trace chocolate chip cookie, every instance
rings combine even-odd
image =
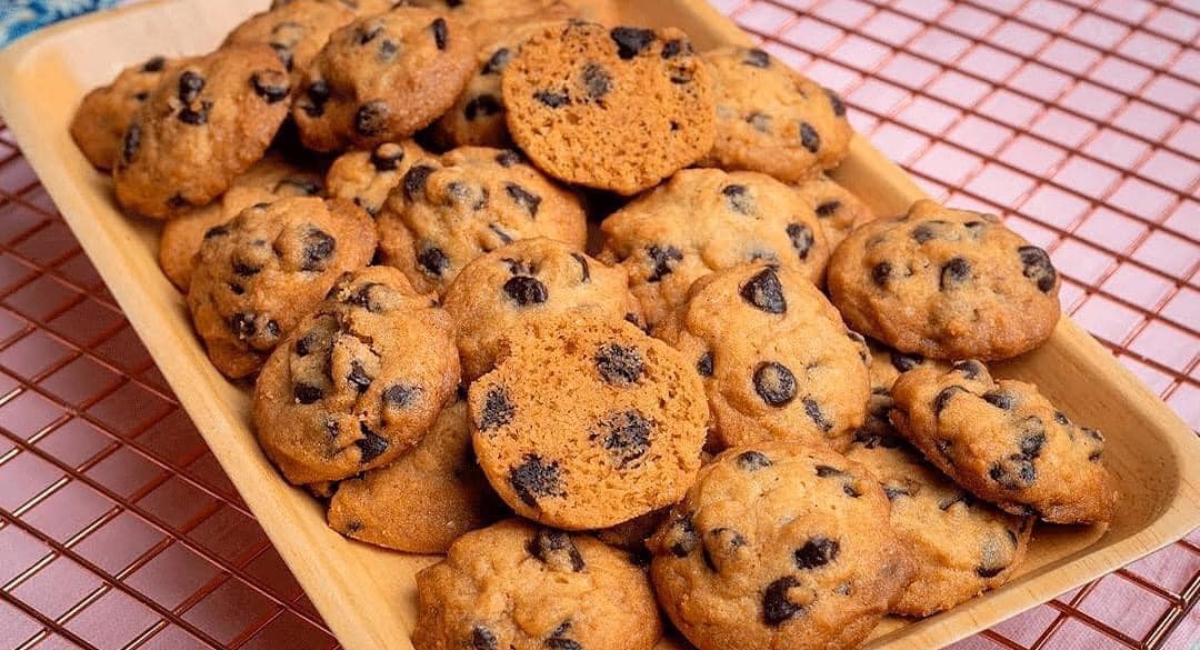
[[[827,274],[831,298],[852,328],[903,352],[948,360],[971,358],[999,361],[1034,349],[1050,336],[1060,316],[1058,293],[1060,281],[1048,254],[1003,226],[996,216],[946,208],[926,200],[915,203],[904,217],[876,220],[855,230],[835,251]]]
[[[810,205],[816,214],[831,251],[835,249],[855,227],[874,219],[874,215],[866,205],[852,193],[825,175],[820,175],[797,184],[795,188],[805,202]]]
[[[625,555],[586,535],[574,535],[513,519],[465,535],[453,544],[445,560],[417,574],[418,620],[411,639],[416,650],[534,650],[650,650],[662,635],[661,623],[648,580],[642,570],[627,561]]]
[[[586,242],[586,217],[577,197],[554,184],[514,151],[467,147],[415,162],[389,196],[377,219],[384,262],[402,270],[419,290],[444,292],[463,267],[477,257],[520,239],[539,237],[555,238],[581,251]]]
[[[272,354],[256,383],[253,404],[254,425],[261,446],[290,482],[297,484],[339,480],[388,464],[420,442],[445,406],[453,401],[460,377],[451,318],[437,306],[434,295],[417,293],[398,271],[385,267],[369,267],[342,278],[315,310],[296,325],[293,333]]]
[[[708,273],[747,262],[762,262],[796,270],[813,283],[821,281],[830,253],[816,214],[793,189],[766,175],[749,172],[728,173],[711,169],[691,169],[678,172],[668,183],[639,198],[603,221],[602,229],[606,237],[600,260],[624,266],[630,274],[631,290],[638,299],[648,324],[654,327],[683,302],[693,282]]]
[[[492,371],[471,385],[468,398],[476,452],[483,470],[501,497],[520,515],[556,527],[575,530],[609,527],[675,502],[681,497],[699,470],[708,412],[699,378],[674,349],[646,335],[632,324],[570,313],[565,317],[532,323],[528,334],[511,337],[507,353]]]
[[[392,142],[383,143],[368,151],[351,151],[337,158],[330,167],[325,181],[330,196],[350,200],[373,216],[377,215],[391,190],[397,185],[416,160],[426,156],[427,152],[411,139],[396,143]]]
[[[195,326],[215,366],[230,378],[242,378],[258,370],[278,343],[317,305],[342,274],[367,265],[375,252],[376,238],[369,216],[349,202],[308,197],[294,197],[248,208],[228,223],[211,228],[205,233],[186,299]]]
[[[785,181],[795,181],[811,177],[836,166],[847,156],[852,130],[845,116],[845,107],[836,94],[789,68],[763,50],[728,46],[704,53],[703,57],[712,73],[717,118],[715,144],[701,164],[732,170],[739,169],[763,172]]]
[[[225,47],[207,56],[190,59],[163,75],[163,79],[135,114],[124,135],[114,169],[114,184],[117,198],[122,207],[147,217],[164,218],[180,215],[190,208],[203,206],[225,192],[234,178],[263,156],[287,114],[291,85],[286,71],[272,49],[264,45]]]
[[[453,104],[473,72],[476,46],[466,27],[456,18],[422,8],[401,6],[382,14],[360,18],[334,32],[305,75],[305,83],[291,111],[305,146],[318,151],[332,151],[349,147],[366,148],[405,138],[433,122]]]
[[[979,498],[996,504],[1003,510],[1016,515],[1035,516],[1053,523],[1083,523],[1106,522],[1112,518],[1116,496],[1113,481],[1102,461],[1104,441],[1099,431],[1078,425],[1041,395],[1033,384],[1012,380],[994,380],[982,363],[972,360],[958,363],[947,372],[925,367],[907,372],[898,379],[892,391],[895,401],[889,419],[932,463]]]
[[[255,14],[237,26],[225,39],[225,45],[266,44],[274,50],[287,70],[292,74],[293,87],[298,87],[302,79],[302,72],[308,68],[334,31],[355,19],[356,13],[344,3],[318,0],[294,0],[280,6]]]
[[[651,574],[661,604],[680,631],[701,650],[759,650],[763,649],[820,650],[857,647],[874,629],[893,598],[912,576],[912,561],[887,522],[889,505],[882,489],[865,468],[832,451],[792,441],[779,441],[729,449],[702,470],[695,484],[648,544],[652,553]]]
[[[455,539],[468,532],[485,526],[499,519],[504,510],[475,461],[464,401],[457,401],[444,409],[419,443],[391,464],[340,482],[330,502],[327,518],[330,527],[351,538],[398,550],[415,553],[444,553]]]
[[[676,29],[651,30],[629,27],[608,27],[586,22],[570,22],[548,27],[527,41],[502,73],[502,85],[508,128],[514,140],[542,170],[563,181],[630,195],[654,186],[672,173],[697,161],[712,147],[715,119],[710,76],[684,33]]]
[[[92,165],[98,169],[107,171],[113,167],[121,149],[124,135],[138,109],[146,102],[165,74],[181,64],[181,60],[170,60],[161,56],[155,56],[144,62],[124,69],[110,84],[93,89],[84,97],[71,122],[70,133],[77,146]]]
[[[638,308],[628,289],[627,276],[623,269],[610,267],[591,258],[566,244],[545,238],[518,241],[486,254],[467,265],[450,286],[442,303],[458,325],[458,343],[465,379],[471,381],[491,370],[502,350],[504,338],[523,329],[529,322],[563,315],[575,311],[586,311],[605,319],[638,321]]]
[[[699,279],[691,289],[687,303],[659,327],[655,334],[677,348],[703,378],[712,414],[712,438],[723,448],[776,439],[798,440],[843,450],[854,430],[863,423],[870,390],[865,341],[845,328],[836,310],[809,280],[792,269],[747,264],[716,272]]]

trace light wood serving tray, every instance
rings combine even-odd
[[[342,644],[349,650],[410,650],[409,632],[415,623],[414,574],[436,558],[403,555],[345,540],[325,526],[322,507],[303,492],[286,485],[263,455],[249,429],[248,390],[228,382],[211,366],[190,325],[182,299],[155,264],[158,224],[126,218],[115,205],[109,180],[92,169],[68,137],[68,124],[84,92],[111,79],[121,68],[155,55],[201,54],[215,47],[234,24],[266,5],[266,0],[168,0],[141,4],[65,23],[21,40],[0,53],[0,112],[42,181],[230,478]],[[1114,521],[1106,528],[1036,526],[1028,560],[1009,585],[920,623],[886,620],[868,647],[888,650],[939,648],[1104,574],[1176,540],[1200,524],[1200,440],[1171,411],[1083,330],[1065,318],[1045,347],[999,368],[998,374],[1033,381],[1073,419],[1104,430],[1108,441],[1105,459],[1118,480],[1121,497]],[[834,176],[883,215],[898,214],[924,195],[905,174],[861,138],[854,139],[850,156]],[[703,0],[622,0],[626,22],[684,28],[701,49],[750,39]],[[681,646],[665,640],[662,648]]]

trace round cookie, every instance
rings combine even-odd
[[[273,352],[256,383],[253,402],[253,418],[260,445],[289,481],[295,484],[340,480],[388,464],[420,442],[445,406],[453,401],[460,376],[451,320],[431,295],[418,293],[394,268],[369,267],[342,278],[321,304],[294,327],[294,332]]]
[[[316,196],[322,193],[321,175],[308,165],[297,164],[277,155],[269,154],[235,179],[221,200],[166,221],[161,232],[159,244],[159,263],[162,270],[177,288],[186,293],[189,287],[196,256],[200,249],[206,233],[212,228],[230,221],[243,210],[259,203],[267,203],[291,196]]]
[[[680,631],[700,650],[823,650],[855,647],[867,638],[913,573],[912,561],[888,524],[888,503],[883,491],[864,468],[832,451],[792,441],[778,441],[727,450],[702,470],[695,484],[648,544],[652,554],[651,574],[660,603]]]
[[[182,60],[169,60],[161,56],[156,56],[140,64],[126,68],[108,85],[93,89],[84,97],[71,122],[70,133],[77,146],[92,165],[98,169],[107,171],[112,168],[122,146],[123,137],[135,114],[159,83],[163,76],[182,63]]]
[[[337,158],[330,167],[326,177],[326,186],[331,197],[350,200],[373,216],[377,215],[391,190],[397,185],[414,162],[428,154],[417,144],[409,139],[398,143],[389,142],[378,145],[372,151],[351,151]]]
[[[996,216],[950,209],[924,199],[915,203],[905,217],[872,221],[856,229],[836,250],[829,267],[828,281],[831,298],[852,328],[901,351],[944,360],[972,358],[996,360],[1017,356],[1038,346],[1050,336],[1060,316],[1058,293],[1060,281],[1047,253],[1003,226]]]
[[[356,13],[343,3],[318,0],[293,0],[280,6],[255,14],[234,28],[225,39],[224,45],[264,44],[270,46],[277,54],[287,70],[292,73],[293,87],[298,87],[303,73],[308,68],[334,31],[355,19]]]
[[[960,362],[948,371],[922,367],[903,374],[893,386],[894,403],[889,419],[935,466],[980,498],[1012,514],[1037,517],[1053,523],[1090,523],[1110,521],[1117,496],[1112,478],[1102,462],[1103,438],[1098,431],[1077,425],[1039,393],[1035,385],[1013,380],[994,381],[982,363],[973,360]]]
[[[629,272],[632,293],[638,298],[648,325],[655,326],[683,302],[693,282],[708,273],[747,262],[763,262],[797,270],[814,283],[820,283],[830,254],[816,214],[793,189],[766,175],[749,172],[728,173],[712,169],[689,169],[677,173],[668,183],[639,198],[606,219],[601,228],[606,237],[600,260],[624,266]]]
[[[835,249],[854,228],[875,218],[870,209],[851,192],[825,175],[821,175],[799,183],[795,187],[802,198],[815,212],[831,251]]]
[[[651,650],[662,635],[662,628],[652,590],[643,570],[628,562],[625,555],[590,537],[537,527],[516,519],[466,534],[452,545],[446,559],[417,574],[418,620],[411,639],[415,650]]]
[[[796,271],[757,264],[737,266],[707,275],[693,284],[687,303],[657,329],[657,336],[677,348],[703,378],[710,406],[714,441],[723,448],[770,440],[797,440],[843,450],[854,430],[863,423],[870,392],[867,349],[862,337],[846,330],[836,310],[809,280]]]
[[[475,460],[464,401],[458,401],[445,408],[420,442],[389,465],[341,482],[330,502],[327,516],[329,527],[351,538],[389,548],[414,553],[444,553],[459,536],[498,520],[504,508],[487,483]]]
[[[423,8],[401,6],[382,14],[360,18],[334,32],[306,72],[304,87],[291,111],[305,146],[318,151],[334,151],[352,146],[365,149],[407,137],[433,122],[453,104],[472,74],[476,45],[461,21]]]
[[[350,202],[309,197],[294,197],[248,208],[228,223],[206,231],[187,294],[187,302],[194,324],[216,368],[230,378],[246,377],[259,369],[273,349],[311,309],[316,306],[343,273],[368,265],[375,251],[376,237],[369,217]]]
[[[192,207],[203,206],[225,192],[234,178],[263,156],[287,114],[288,98],[291,88],[287,73],[271,48],[264,45],[226,47],[206,56],[189,59],[167,74],[136,113],[123,138],[113,177],[117,200],[123,207],[147,217],[164,218],[178,215]]]
[[[485,148],[460,148],[439,156],[416,161],[389,196],[377,219],[384,262],[402,270],[419,290],[444,292],[461,269],[473,259],[517,240],[536,237],[552,238],[581,251],[586,243],[586,216],[576,196],[554,184],[515,152]]]
[[[574,21],[548,27],[524,43],[503,72],[502,85],[507,123],[513,140],[545,172],[563,181],[631,195],[654,186],[672,173],[697,161],[712,147],[715,119],[709,75],[684,33],[674,28],[655,30],[600,25]]]
[[[845,116],[845,107],[837,95],[789,68],[763,50],[726,46],[702,54],[712,75],[717,117],[715,143],[701,164],[730,170],[739,169],[763,172],[785,181],[803,180],[837,166],[847,156],[852,130]]]
[[[636,326],[580,314],[533,323],[527,334],[510,339],[508,352],[491,372],[471,384],[468,400],[476,452],[483,470],[500,496],[521,516],[568,530],[595,529],[614,525],[678,501],[699,470],[708,412],[699,378],[674,349],[642,333]]]
[[[617,321],[624,319],[637,322],[638,314],[636,304],[628,290],[627,276],[623,269],[610,267],[588,257],[567,244],[544,238],[517,241],[479,257],[464,268],[444,295],[443,304],[458,325],[457,339],[465,379],[470,382],[491,370],[503,350],[505,337],[524,328],[528,323],[561,316],[576,310],[587,311],[599,317]]]

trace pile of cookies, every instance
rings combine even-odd
[[[855,648],[887,614],[923,618],[1004,584],[1021,565],[1036,522],[1083,524],[1109,521],[1116,499],[1099,432],[1077,424],[1028,383],[994,378],[985,364],[1027,353],[1048,339],[1059,317],[1059,278],[1048,256],[990,216],[919,202],[903,215],[876,219],[861,201],[824,175],[846,157],[852,134],[840,98],[760,50],[730,46],[699,53],[683,31],[624,26],[608,0],[279,0],[243,23],[209,55],[146,61],[84,98],[71,130],[82,151],[98,169],[111,170],[116,199],[129,214],[163,221],[159,261],[181,292],[213,364],[230,379],[253,381],[253,427],[264,451],[286,479],[328,503],[328,525],[350,538],[406,552],[447,554],[418,577],[417,649],[649,649],[660,640],[666,619],[700,649]]]

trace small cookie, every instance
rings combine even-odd
[[[228,223],[211,228],[205,233],[186,299],[195,326],[215,366],[230,379],[243,377],[258,371],[273,349],[321,299],[343,273],[366,266],[374,254],[376,240],[370,217],[349,202],[308,197],[294,197],[246,209]]]
[[[627,276],[623,269],[610,267],[592,259],[567,244],[544,238],[518,241],[486,254],[467,265],[447,290],[442,303],[458,325],[458,344],[466,380],[471,381],[491,370],[502,351],[504,338],[523,329],[528,323],[560,316],[579,310],[612,320],[639,320],[636,304],[628,290]]]
[[[609,527],[675,502],[682,496],[699,470],[708,412],[699,378],[674,349],[646,335],[629,323],[604,320],[581,314],[538,322],[526,335],[512,337],[508,351],[493,371],[471,384],[468,398],[476,452],[483,470],[501,497],[520,515],[548,525],[574,530]]]
[[[675,625],[699,650],[822,650],[857,647],[868,636],[888,609],[889,602],[913,575],[912,561],[887,522],[889,504],[883,492],[864,467],[829,450],[789,440],[729,449],[701,471],[696,483],[648,544],[652,553],[651,573],[659,601]]]
[[[977,500],[930,464],[892,427],[888,417],[893,401],[888,388],[897,368],[888,361],[879,359],[872,367],[872,377],[876,385],[867,421],[855,434],[846,458],[863,465],[879,482],[891,504],[889,520],[902,546],[910,551],[916,561],[916,576],[890,608],[891,613],[907,616],[923,617],[952,607],[1007,582],[1025,555],[1031,535],[1033,519],[1007,514],[986,503]]]
[[[651,650],[662,635],[662,628],[653,594],[643,570],[628,562],[625,555],[586,535],[573,535],[513,519],[467,534],[454,543],[445,559],[417,574],[418,620],[411,639],[416,650]]]
[[[569,22],[546,28],[526,42],[502,73],[502,86],[509,130],[515,142],[542,170],[563,181],[630,195],[657,185],[662,179],[700,159],[712,146],[715,120],[709,73],[695,54],[686,35],[677,29],[650,30],[627,27],[609,27],[583,22]]]
[[[70,127],[71,136],[83,154],[94,167],[101,170],[111,169],[119,154],[125,133],[138,109],[145,103],[164,75],[183,62],[179,60],[169,60],[161,56],[156,56],[140,64],[126,68],[108,85],[93,89],[83,99],[73,118]]]
[[[355,19],[356,13],[343,3],[318,0],[293,0],[284,4],[256,14],[245,20],[230,32],[224,42],[224,46],[233,45],[266,44],[274,50],[287,70],[292,73],[293,87],[298,87],[302,76],[325,45],[334,31]]]
[[[691,169],[678,172],[668,183],[639,198],[606,219],[601,226],[606,238],[600,260],[624,266],[629,272],[631,289],[641,304],[647,323],[653,327],[683,303],[693,282],[708,273],[748,262],[763,262],[797,270],[815,284],[821,281],[830,253],[816,215],[793,189],[766,175],[749,172],[728,173],[711,169]]]
[[[378,145],[372,151],[352,151],[344,154],[334,161],[325,177],[330,197],[350,200],[373,216],[377,215],[391,190],[396,186],[416,160],[426,156],[427,152],[410,139],[397,143],[389,142]]]
[[[294,327],[294,332],[272,353],[255,386],[252,415],[261,447],[291,483],[299,484],[346,479],[363,471],[385,466],[419,443],[446,404],[453,401],[460,376],[451,320],[431,295],[416,293],[399,272],[386,267],[369,267],[341,278],[323,302]]]
[[[304,87],[291,111],[305,146],[318,151],[334,151],[351,146],[364,149],[405,138],[433,122],[453,104],[472,74],[477,46],[460,20],[425,9],[402,6],[382,14],[360,18],[334,32],[306,72]]]
[[[581,251],[586,243],[586,216],[576,196],[554,184],[515,152],[485,148],[460,148],[439,156],[416,161],[389,196],[377,218],[384,262],[402,270],[419,290],[444,292],[467,262],[519,239],[548,236]]]
[[[795,270],[758,265],[741,265],[707,275],[693,284],[687,303],[656,330],[656,335],[679,350],[703,378],[713,418],[713,438],[723,448],[768,440],[800,440],[812,444],[827,444],[840,451],[844,449],[852,432],[863,423],[870,392],[867,349],[862,337],[846,330],[837,312],[820,291]]]
[[[994,381],[983,364],[974,360],[960,362],[947,372],[925,367],[902,374],[893,387],[894,406],[889,415],[892,422],[934,465],[977,496],[1015,515],[1032,515],[1053,523],[1084,523],[1107,522],[1112,518],[1116,496],[1113,480],[1101,460],[1104,442],[1100,432],[1074,423],[1039,393],[1035,385],[1013,380]]]
[[[854,228],[876,218],[870,209],[851,192],[825,175],[821,175],[799,183],[794,187],[803,199],[815,211],[831,252],[848,236]]]
[[[414,553],[444,553],[459,536],[498,520],[504,508],[487,483],[475,460],[464,401],[458,401],[445,408],[420,442],[389,465],[341,482],[330,502],[327,517],[330,527],[348,537],[393,549]]]
[[[836,250],[829,267],[828,280],[831,298],[852,328],[903,352],[947,360],[971,358],[997,360],[1013,357],[1037,347],[1051,335],[1060,315],[1058,275],[1047,253],[1002,225],[996,216],[946,208],[926,199],[915,203],[905,217],[872,221],[856,229]]]
[[[113,177],[117,199],[124,208],[149,217],[166,218],[206,204],[225,192],[235,178],[263,156],[286,116],[291,85],[286,71],[271,48],[264,45],[225,47],[209,55],[190,59],[166,74],[135,115],[123,138]]]
[[[702,54],[712,74],[717,115],[715,145],[700,164],[731,170],[737,169],[763,172],[788,182],[805,179],[837,166],[847,156],[852,130],[845,116],[845,107],[836,94],[789,68],[763,50],[726,46]]]

